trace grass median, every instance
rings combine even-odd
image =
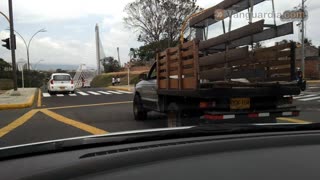
[[[120,77],[121,80],[119,85],[117,86],[124,86],[128,85],[128,76],[127,72],[115,72],[113,73],[107,73],[99,75],[94,78],[91,83],[91,87],[105,87],[112,86],[112,77]],[[130,73],[130,84],[133,85],[138,83],[140,74],[142,74],[146,72],[144,71],[134,71]]]

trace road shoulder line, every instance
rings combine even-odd
[[[38,94],[38,99],[37,106],[38,108],[42,106],[42,101],[41,103],[42,99],[42,92],[40,88]]]
[[[58,121],[69,125],[85,131],[90,133],[94,135],[96,135],[107,134],[108,132],[86,124],[69,118],[63,116],[47,109],[41,109],[40,111],[50,117]]]
[[[293,123],[313,123],[308,121],[297,119],[291,118],[287,118],[281,117],[282,118],[277,118],[277,120],[290,122]]]
[[[12,122],[6,126],[0,129],[0,138],[4,136],[18,127],[22,125],[32,118],[38,111],[39,113],[39,110],[31,110],[29,111],[22,116]]]
[[[55,107],[47,108],[45,109],[52,110],[64,109],[75,108],[88,107],[101,106],[112,105],[127,104],[133,103],[133,101],[123,101],[121,102],[112,102],[108,103],[92,104],[79,105],[71,106],[67,106]]]

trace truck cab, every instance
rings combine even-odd
[[[134,107],[135,120],[141,119],[145,119],[146,117],[147,112],[151,110],[159,110],[158,104],[157,83],[157,68],[156,63],[154,63],[151,68],[149,72],[147,74],[143,74],[140,78],[141,80],[135,87],[135,91],[134,102],[135,100]]]

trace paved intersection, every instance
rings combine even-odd
[[[133,117],[132,108],[133,93],[123,91],[111,90],[103,88],[85,88],[76,91],[75,94],[61,94],[49,95],[44,89],[39,93],[39,97],[37,102],[33,108],[18,110],[10,110],[0,111],[0,147],[50,140],[88,135],[93,134],[100,134],[132,130],[159,128],[166,127],[166,116],[158,113],[148,113],[148,121],[135,121]],[[301,110],[301,115],[293,120],[291,119],[278,121],[281,122],[320,122],[320,86],[311,86],[300,95],[294,97],[294,104],[298,106]]]

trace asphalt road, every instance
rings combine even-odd
[[[97,134],[134,130],[157,128],[161,128],[166,127],[166,116],[158,113],[150,113],[147,121],[137,121],[133,120],[132,105],[133,94],[129,94],[121,91],[114,91],[101,88],[89,88],[87,89],[82,89],[73,95],[50,95],[45,92],[41,92],[41,99],[35,103],[34,107],[26,109],[14,110],[8,110],[0,111],[0,147],[16,145],[43,141]],[[294,103],[301,109],[301,115],[293,119],[279,120],[280,123],[301,122],[320,122],[320,84],[318,85],[313,85],[305,92],[302,95],[295,97]]]

